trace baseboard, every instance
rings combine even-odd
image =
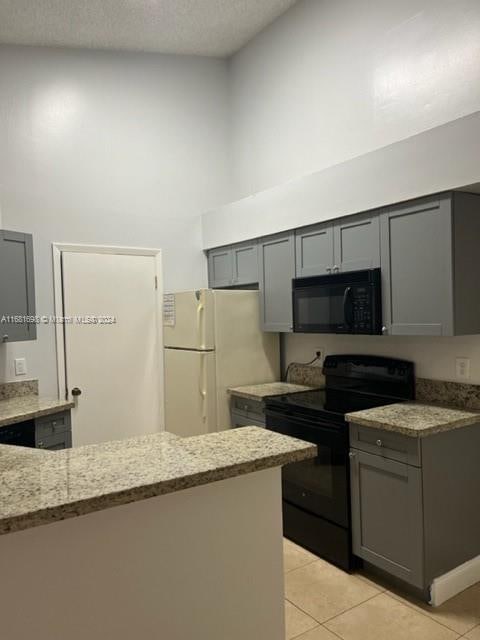
[[[480,555],[459,566],[447,573],[433,580],[430,592],[431,596],[430,603],[434,608],[438,606],[474,584],[480,581]]]

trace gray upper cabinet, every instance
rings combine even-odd
[[[209,284],[210,288],[223,288],[242,285],[254,284],[258,282],[258,266],[257,245],[255,241],[219,248],[208,251],[208,262]]]
[[[379,217],[375,214],[364,214],[338,222],[334,229],[334,267],[337,266],[342,271],[353,271],[357,270],[375,268],[380,266],[380,236]]]
[[[332,272],[334,263],[334,252],[333,229],[331,223],[327,223],[304,228],[297,230],[295,234],[296,248],[296,277],[304,277],[322,275]]]
[[[351,466],[353,553],[359,557],[414,586],[422,588],[424,582],[423,559],[423,521],[421,469],[376,455],[361,451],[351,450]]]
[[[232,250],[233,272],[233,280],[234,285],[244,285],[257,283],[259,278],[258,271],[258,262],[257,247],[256,243],[249,242],[236,245],[233,245]]]
[[[424,200],[409,206],[395,207],[382,215],[381,222],[383,290],[384,296],[383,312],[384,322],[387,332],[393,335],[453,335],[452,231],[450,199],[437,199]]]
[[[331,222],[304,228],[296,231],[296,277],[304,277],[328,274],[343,271],[352,271],[371,268],[380,266],[380,244],[379,221],[377,214],[361,214],[361,215],[345,218],[335,224]]]
[[[211,250],[208,254],[208,260],[209,282],[211,288],[221,288],[233,286],[233,272],[232,253],[230,247],[223,247],[223,248]]]
[[[292,305],[292,280],[295,276],[295,239],[293,231],[263,238],[259,241],[258,246],[261,321],[264,331],[283,332],[289,332],[293,330]]]
[[[385,332],[394,335],[425,335],[442,336],[480,333],[480,300],[474,293],[477,287],[475,279],[480,267],[480,255],[478,251],[480,236],[480,199],[474,194],[454,193],[424,199],[386,210],[381,217],[381,263],[383,278],[383,311]]]
[[[36,324],[24,321],[22,317],[35,316],[35,298],[33,252],[33,243],[31,234],[0,230],[0,320],[9,316],[18,316],[22,320],[11,322],[2,322],[0,326],[0,340],[4,342],[31,340],[36,338]]]

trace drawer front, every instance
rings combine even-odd
[[[69,431],[71,427],[70,412],[66,411],[61,413],[53,414],[36,419],[36,436],[41,439],[61,433]]]
[[[265,420],[257,418],[250,418],[242,413],[235,411],[231,411],[231,426],[233,427],[252,426],[265,427]]]
[[[234,396],[232,396],[232,410],[240,412],[244,415],[258,418],[264,416],[264,404],[262,400],[255,400]]]
[[[47,450],[56,450],[63,449],[71,447],[71,431],[65,431],[67,432],[60,433],[42,438],[37,437],[36,442],[36,447]]]
[[[388,431],[366,427],[354,424],[350,424],[350,442],[352,447],[388,459],[419,467],[421,466],[421,448],[419,439]]]

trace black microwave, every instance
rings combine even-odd
[[[328,275],[292,279],[293,314],[293,331],[301,333],[382,334],[381,270],[376,268]]]

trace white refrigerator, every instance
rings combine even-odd
[[[228,387],[274,381],[279,379],[279,334],[262,332],[260,326],[259,291],[237,291],[204,289],[165,295],[164,300],[165,430],[181,436],[198,435],[230,428],[230,417]]]

